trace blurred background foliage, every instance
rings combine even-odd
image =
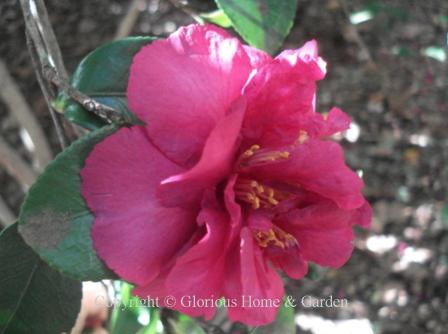
[[[445,333],[448,326],[448,220],[447,190],[448,184],[448,68],[447,63],[448,41],[448,2],[441,0],[372,1],[362,0],[298,0],[294,24],[282,48],[296,48],[312,37],[318,40],[321,54],[329,63],[327,79],[319,83],[318,108],[323,113],[336,104],[354,118],[351,128],[337,138],[345,148],[348,163],[362,175],[366,184],[365,194],[374,207],[374,221],[370,231],[357,231],[356,249],[351,260],[340,270],[313,268],[312,275],[300,281],[288,281],[287,294],[300,298],[305,295],[321,298],[332,296],[349,299],[348,308],[305,308],[299,305],[293,314],[280,313],[283,323],[290,323],[294,318],[296,333],[333,334]],[[37,84],[25,44],[23,19],[17,0],[1,0],[0,5],[0,78],[0,221],[5,226],[14,221],[27,189],[55,153],[59,151],[57,139],[45,102]],[[98,46],[124,35],[166,36],[181,26],[200,20],[211,20],[220,25],[229,26],[229,18],[220,12],[213,1],[190,0],[186,4],[172,0],[79,0],[47,0],[46,4],[69,72],[73,73],[82,58]],[[220,313],[210,325],[170,311],[144,307],[114,307],[108,302],[109,307],[87,311],[83,316],[87,320],[74,331],[97,333],[193,333],[216,332],[247,333],[248,329],[238,325],[231,326]],[[105,301],[119,300],[126,305],[136,302],[126,284],[106,282],[102,284],[84,283],[84,310],[89,309],[88,296],[98,296],[102,290]],[[31,109],[35,119],[17,117],[16,110],[25,108]],[[26,101],[27,107],[12,97],[11,88]],[[69,140],[78,136],[66,128]],[[125,23],[131,10],[135,21]],[[258,329],[254,333],[275,333],[273,329],[269,331]],[[275,43],[268,46],[271,51],[276,48]],[[283,329],[278,333],[288,333],[291,329]]]

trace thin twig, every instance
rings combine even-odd
[[[193,18],[197,23],[202,24],[204,23],[204,20],[201,18],[200,13],[195,10],[189,6],[188,7],[188,2],[184,0],[168,0],[172,5],[185,13]]]
[[[26,32],[26,36],[27,44],[32,62],[35,69],[36,76],[49,110],[52,120],[56,130],[57,135],[61,148],[64,149],[67,145],[61,122],[60,121],[52,105],[52,101],[54,98],[56,93],[52,91],[52,89],[44,79],[39,61],[38,51],[37,51],[35,46],[32,42],[29,30],[27,28]]]
[[[114,38],[115,40],[123,38],[128,36],[132,31],[133,27],[134,27],[140,13],[141,6],[145,4],[147,0],[133,0],[129,6],[126,14],[122,20],[118,28]]]
[[[53,29],[51,25],[46,7],[43,0],[27,0],[34,2],[37,10],[37,15],[38,21],[41,26],[41,31],[42,39],[45,45],[49,57],[53,62],[57,73],[59,77],[63,80],[68,80],[68,75],[63,61],[62,54]]]
[[[16,221],[17,220],[15,215],[9,207],[1,196],[0,197],[0,226],[6,227],[10,225]]]
[[[57,93],[45,81],[42,76],[42,64],[51,63],[59,67],[57,70],[61,71],[63,76],[66,75],[65,67],[62,64],[59,47],[58,47],[50,24],[48,21],[48,17],[42,0],[20,0],[22,11],[25,19],[27,43],[38,81],[48,106],[53,122],[55,126],[60,145],[63,150],[66,146],[66,142],[61,123],[56,114],[51,104]],[[43,15],[42,19],[39,15]]]
[[[198,323],[204,331],[208,334],[225,334],[225,333],[219,326],[209,323],[204,320],[200,319],[198,319]]]
[[[109,123],[113,122],[118,123],[128,123],[130,120],[125,119],[124,115],[118,112],[114,109],[106,105],[100,103],[91,98],[87,95],[83,93],[69,85],[66,81],[61,80],[58,76],[56,72],[53,68],[49,66],[45,66],[43,70],[43,74],[46,79],[53,84],[60,90],[64,92],[71,98],[75,101],[83,106],[87,110],[95,114]]]
[[[62,148],[66,148],[66,142],[62,126],[55,109],[53,107],[52,102],[57,96],[61,87],[65,87],[64,91],[66,91],[71,98],[77,91],[69,86],[67,75],[52,27],[48,19],[48,15],[42,0],[20,0],[25,20],[26,26],[27,43],[36,73],[37,78],[48,106]],[[102,105],[79,92],[82,97],[82,101],[77,100],[88,110],[109,115],[116,113],[114,109]],[[47,77],[51,72],[51,78]]]
[[[37,177],[36,173],[32,170],[28,164],[22,159],[8,143],[7,144],[1,136],[0,139],[0,165],[4,166],[7,172],[19,181],[22,185],[25,190],[31,186],[35,181]]]
[[[48,105],[52,119],[54,123],[60,144],[63,149],[66,147],[66,143],[63,129],[52,103],[60,91],[64,91],[71,98],[82,105],[87,110],[94,113],[110,122],[130,123],[125,116],[114,109],[98,102],[77,90],[69,85],[66,70],[64,66],[60,50],[53,30],[49,21],[48,15],[43,0],[20,0],[23,13],[25,19],[27,43],[33,63],[38,81]]]
[[[7,69],[3,61],[0,58],[0,78],[3,78],[0,82],[0,95],[8,106],[11,113],[17,119],[18,123],[26,129],[35,147],[35,157],[37,161],[37,166],[40,171],[52,160],[52,153],[50,147],[42,129],[32,111],[21,92],[17,84]]]
[[[372,69],[376,69],[376,65],[370,52],[369,49],[360,34],[355,24],[354,26],[350,21],[350,13],[346,4],[345,0],[339,0],[339,3],[343,11],[346,18],[350,25],[349,26],[353,33],[353,37],[354,37],[356,43],[365,57],[369,65]]]
[[[33,3],[36,9],[35,19],[41,35],[41,40],[34,39],[34,46],[41,45],[41,49],[45,49],[47,53],[47,57],[40,62],[40,65],[43,66],[49,62],[54,66],[55,70],[62,81],[68,82],[69,78],[68,74],[63,61],[62,54],[53,29],[50,20],[44,1],[45,0],[26,0]],[[77,126],[71,123],[62,121],[60,132],[64,129],[69,132],[69,137],[79,137],[81,130],[77,128]],[[53,99],[59,92],[53,92]],[[48,87],[51,92],[53,87]],[[38,44],[40,40],[43,44]]]

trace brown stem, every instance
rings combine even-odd
[[[356,26],[351,23],[350,20],[350,15],[347,4],[344,0],[339,0],[339,3],[347,20],[349,21],[350,25],[350,29],[352,29],[353,35],[356,43],[360,49],[361,51],[365,56],[367,60],[368,64],[370,68],[375,69],[376,65],[371,54],[369,49],[363,39]]]
[[[60,90],[64,92],[71,98],[75,101],[83,106],[87,110],[95,114],[110,123],[112,122],[117,123],[124,123],[128,122],[124,118],[122,114],[119,113],[114,109],[106,105],[100,103],[91,98],[87,95],[83,93],[69,85],[66,81],[62,80],[57,74],[55,70],[50,66],[45,66],[43,70],[43,74],[46,79],[53,84]]]
[[[204,23],[204,20],[201,18],[200,13],[188,6],[188,2],[187,1],[177,0],[168,0],[172,5],[185,13],[193,18],[197,23],[202,24]]]
[[[59,76],[63,80],[68,80],[68,76],[67,71],[64,64],[61,51],[55,35],[54,31],[50,22],[47,10],[43,0],[27,0],[34,2],[37,10],[37,15],[40,24],[42,28],[41,32],[42,34],[42,39],[48,52],[48,56],[53,60],[55,68]]]
[[[7,172],[15,178],[22,186],[25,190],[31,186],[35,182],[37,175],[30,167],[15,151],[9,144],[0,137],[0,165],[4,166]]]
[[[27,28],[26,32],[26,36],[27,44],[31,58],[38,82],[44,96],[46,102],[54,125],[56,130],[57,135],[61,148],[64,149],[67,145],[61,122],[56,112],[52,106],[52,101],[56,95],[52,88],[44,78],[41,69],[39,58],[40,58],[39,53],[35,45],[31,40],[31,33]]]
[[[47,11],[43,0],[20,0],[21,6],[25,21],[26,29],[27,43],[38,81],[46,101],[62,148],[66,148],[66,141],[62,125],[51,102],[58,96],[59,91],[64,91],[71,98],[82,105],[85,109],[96,114],[109,122],[116,122],[125,123],[124,117],[114,109],[97,102],[93,99],[77,90],[69,85],[67,72],[64,65],[59,47],[53,30],[49,20]]]
[[[62,76],[67,76],[58,45],[49,21],[45,6],[42,0],[20,0],[21,6],[25,21],[27,44],[39,84],[43,93],[49,109],[51,117],[55,126],[59,142],[62,149],[67,146],[61,123],[54,110],[51,104],[57,93],[43,78],[41,69],[43,64],[47,64],[53,63],[57,70],[60,71]]]
[[[0,227],[2,224],[4,228],[14,223],[17,219],[15,215],[6,203],[2,197],[0,197]]]
[[[2,79],[0,82],[0,95],[8,107],[11,113],[22,127],[25,128],[34,144],[35,148],[34,152],[38,169],[41,170],[52,160],[52,155],[50,147],[42,129],[37,120],[32,110],[25,99],[13,77],[10,74],[4,62],[0,59],[0,76]]]
[[[126,14],[123,18],[116,32],[114,39],[119,39],[127,37],[131,32],[137,20],[140,13],[140,9],[141,5],[146,3],[146,0],[133,0],[129,6]]]

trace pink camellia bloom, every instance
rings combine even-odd
[[[82,169],[82,194],[95,217],[92,233],[94,246],[100,258],[121,277],[137,285],[133,293],[143,298],[173,296],[178,303],[165,305],[193,316],[203,316],[208,320],[215,314],[215,302],[224,296],[230,320],[260,326],[274,320],[278,307],[274,301],[283,299],[284,290],[279,271],[297,280],[307,273],[307,262],[337,268],[349,259],[353,249],[353,225],[369,226],[371,216],[370,208],[361,192],[363,181],[345,165],[342,148],[327,137],[348,128],[351,118],[335,107],[325,116],[315,112],[316,81],[324,78],[326,63],[318,57],[316,41],[309,41],[299,50],[287,50],[273,58],[261,51],[242,44],[222,30],[212,26],[191,25],[180,29],[164,40],[158,40],[140,50],[133,60],[127,92],[130,109],[147,125],[122,128],[95,146]],[[254,307],[263,300],[265,307]]]

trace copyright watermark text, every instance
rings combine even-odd
[[[319,298],[309,295],[298,297],[287,295],[284,299],[276,298],[257,298],[252,296],[244,295],[238,298],[216,298],[213,296],[206,298],[199,297],[194,295],[186,295],[177,298],[171,295],[163,297],[153,297],[149,296],[143,299],[134,298],[125,303],[118,299],[111,300],[103,296],[96,296],[95,303],[109,307],[121,308],[121,309],[141,307],[165,307],[174,308],[178,306],[185,308],[208,308],[215,307],[238,308],[277,308],[281,306],[296,308],[338,308],[347,307],[349,302],[346,298],[337,298],[330,295],[323,298]]]

